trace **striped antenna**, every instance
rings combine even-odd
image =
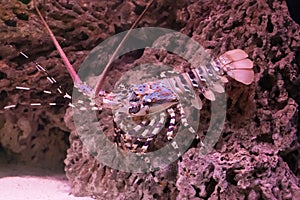
[[[150,0],[150,1],[147,5],[143,12],[142,12],[138,18],[127,32],[124,37],[121,41],[112,55],[109,60],[105,67],[103,72],[100,77],[94,89],[94,94],[98,95],[100,91],[104,80],[107,74],[111,67],[111,65],[117,54],[120,50],[122,46],[130,34],[131,32],[138,24],[150,7],[154,2],[154,0]]]
[[[48,73],[46,69],[36,62],[34,62],[37,69],[46,75],[47,79],[50,84],[56,84],[57,82],[57,80]],[[66,99],[70,100],[73,98],[67,92],[63,92],[63,89],[59,85],[58,88],[56,89],[58,93],[62,94],[62,97]],[[36,102],[28,104],[31,106],[39,106],[46,105],[53,106],[62,105],[55,102],[53,102],[46,104],[42,102]],[[19,86],[16,86],[15,89],[18,90],[28,91],[33,90],[29,87]],[[5,110],[11,109],[16,107],[16,105],[12,104],[14,105],[8,105],[3,108]],[[53,92],[49,90],[44,90],[42,92],[45,94],[53,95]],[[20,52],[21,55],[27,59],[30,57],[23,52]]]
[[[37,6],[36,1],[37,0],[33,0],[33,2],[35,9],[39,16],[46,29],[50,36],[53,42],[61,57],[69,73],[73,80],[75,87],[76,87],[83,83],[79,77],[71,64],[68,59],[66,55],[59,44],[53,33],[46,22]]]
[[[40,18],[51,38],[54,44],[65,64],[67,69],[73,80],[75,87],[79,88],[83,93],[86,90],[81,90],[82,85],[84,85],[74,69],[58,42],[53,33],[46,22],[39,9],[37,5],[36,0],[33,0],[34,7]],[[87,95],[93,95],[92,98],[94,95],[99,96],[98,95],[101,91],[101,87],[103,82],[106,75],[110,69],[111,64],[115,58],[117,54],[128,37],[133,29],[134,29],[143,17],[147,11],[154,2],[154,0],[150,0],[146,7],[142,13],[134,23],[121,41],[112,55],[109,60],[92,93],[86,94]]]

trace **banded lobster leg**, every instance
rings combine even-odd
[[[184,110],[181,104],[177,103],[177,104],[172,106],[161,112],[154,116],[150,119],[143,119],[140,123],[130,126],[120,119],[124,119],[124,113],[117,113],[115,116],[114,121],[117,128],[115,128],[116,134],[115,132],[116,141],[119,146],[123,146],[120,140],[121,138],[124,142],[124,147],[132,152],[143,153],[147,152],[149,146],[153,140],[164,128],[166,123],[169,126],[166,130],[166,138],[171,144],[176,151],[178,150],[178,144],[174,141],[172,141],[174,137],[174,132],[179,123],[181,123],[183,127],[187,128],[192,134],[196,134],[196,130],[192,127],[191,127],[187,121]],[[180,156],[183,152],[178,151],[178,156]]]
[[[124,147],[134,152],[145,153],[153,139],[167,126],[166,135],[167,135],[166,140],[171,142],[172,145],[176,150],[178,145],[173,140],[174,131],[180,123],[185,127],[187,127],[193,133],[197,133],[187,122],[184,116],[184,110],[179,99],[179,94],[184,93],[189,94],[190,89],[186,83],[184,85],[184,80],[180,81],[178,77],[172,77],[174,78],[164,79],[132,86],[129,90],[130,94],[129,103],[129,109],[124,112],[117,111],[114,118],[114,122],[118,127],[116,129],[118,133],[117,135],[121,135],[124,142]],[[185,88],[183,92],[180,88]]]

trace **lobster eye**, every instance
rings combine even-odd
[[[129,110],[129,114],[135,114],[139,112],[140,111],[140,107],[142,107],[138,104],[139,105],[130,106]]]

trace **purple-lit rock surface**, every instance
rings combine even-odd
[[[118,171],[105,166],[90,155],[82,144],[72,122],[72,112],[70,108],[65,112],[68,102],[57,108],[49,107],[37,108],[27,107],[22,105],[41,100],[47,103],[54,101],[66,102],[57,95],[49,98],[40,94],[33,90],[27,93],[13,90],[19,85],[37,88],[38,92],[50,87],[44,75],[36,70],[32,61],[37,62],[46,67],[62,84],[65,90],[70,92],[72,82],[42,25],[31,4],[13,3],[2,3],[0,38],[0,90],[1,108],[8,104],[18,104],[17,109],[1,112],[0,118],[0,144],[8,159],[47,166],[62,166],[64,157],[66,174],[72,186],[72,193],[79,196],[93,196],[99,199],[292,199],[300,199],[299,127],[299,116],[298,112],[300,79],[300,28],[289,16],[285,1],[240,1],[174,1],[156,1],[139,25],[163,27],[179,31],[191,37],[197,41],[214,56],[236,48],[244,49],[254,63],[255,81],[252,85],[246,86],[232,80],[226,85],[227,103],[226,121],[221,136],[211,152],[207,155],[200,155],[200,143],[195,143],[178,161],[155,173],[160,183],[156,183],[150,174],[132,174]],[[60,2],[41,4],[42,12],[73,65],[78,69],[87,54],[104,39],[121,31],[129,29],[146,4],[142,1],[87,1]],[[152,49],[147,49],[139,55],[133,53],[114,62],[104,87],[109,89],[125,71],[138,64],[150,62],[163,63],[180,72],[186,71],[189,66],[172,54],[162,53]],[[209,122],[209,102],[204,100],[199,131],[200,139],[204,138]],[[111,112],[103,111],[101,123],[107,125],[106,134],[111,138],[114,129]],[[18,55],[20,50],[30,55],[29,60]],[[154,141],[154,145],[160,145],[158,141]],[[69,143],[67,140],[69,130]]]

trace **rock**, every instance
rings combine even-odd
[[[202,45],[212,56],[217,56],[229,50],[237,48],[245,50],[254,63],[255,83],[247,87],[230,79],[226,86],[227,102],[226,123],[222,130],[222,135],[212,151],[205,155],[200,151],[201,143],[197,140],[181,158],[169,166],[154,173],[155,178],[150,174],[138,174],[118,171],[110,168],[99,162],[90,154],[82,143],[72,121],[73,114],[70,109],[65,113],[68,102],[58,109],[25,107],[21,106],[42,99],[46,103],[60,99],[59,94],[50,98],[38,95],[33,90],[28,93],[15,91],[15,86],[23,86],[34,87],[38,90],[44,90],[49,84],[34,67],[34,61],[46,67],[64,87],[66,91],[71,91],[71,80],[67,74],[59,57],[33,9],[32,5],[5,3],[3,7],[3,15],[1,27],[9,32],[0,31],[1,58],[0,81],[1,107],[11,103],[18,105],[16,109],[4,112],[0,119],[0,143],[8,158],[31,163],[38,163],[46,166],[50,163],[56,166],[61,165],[68,143],[66,139],[70,130],[69,140],[70,144],[64,163],[67,176],[72,186],[72,193],[79,196],[93,196],[99,199],[247,199],[297,199],[300,193],[299,182],[299,117],[298,108],[300,96],[299,58],[299,26],[290,18],[285,1],[276,0],[270,1],[254,0],[242,1],[175,1],[156,1],[139,26],[158,26],[177,30],[191,37]],[[43,14],[76,69],[91,49],[110,36],[129,28],[147,3],[140,1],[90,1],[86,4],[75,1],[61,1],[56,3],[39,4]],[[139,64],[148,62],[163,63],[180,72],[186,71],[190,66],[175,55],[150,49],[132,53],[132,54],[115,62],[104,87],[109,89],[125,71]],[[199,129],[200,138],[204,140],[210,119],[209,102],[204,99],[201,114],[201,125]],[[105,125],[108,138],[113,138],[114,130],[111,113],[104,111],[100,122]],[[30,58],[26,59],[19,55],[19,51],[29,52]],[[159,136],[159,141],[154,142],[154,147],[162,144],[163,136]]]

